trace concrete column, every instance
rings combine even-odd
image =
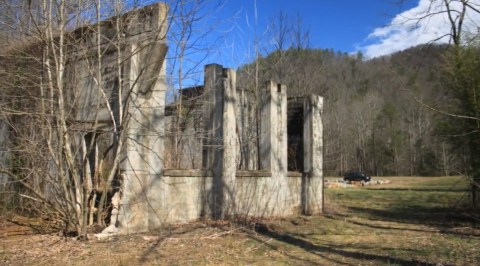
[[[248,126],[247,122],[248,116],[248,111],[246,98],[245,93],[245,88],[240,88],[237,98],[237,108],[236,106],[237,114],[237,121],[240,137],[240,144],[239,151],[241,158],[240,163],[241,161],[240,170],[247,170],[248,168],[249,152],[247,144],[248,143],[247,138]]]
[[[165,182],[160,178],[163,174],[165,147],[164,141],[165,129],[165,114],[166,92],[167,85],[166,80],[166,58],[165,60],[166,47],[162,49],[162,44],[152,45],[154,49],[149,50],[149,54],[155,58],[149,66],[158,65],[155,67],[158,71],[152,73],[151,93],[150,97],[147,99],[147,103],[144,109],[148,115],[146,122],[148,126],[146,130],[148,137],[148,141],[149,145],[145,155],[149,166],[149,173],[146,184],[149,186],[148,195],[148,203],[149,231],[158,228],[163,224],[163,217],[159,217],[157,211],[163,208],[164,204],[158,196]],[[149,74],[147,72],[142,75]],[[144,56],[148,58],[149,55]]]
[[[147,198],[148,188],[146,185],[149,172],[142,155],[145,154],[145,148],[149,145],[146,138],[145,129],[142,124],[146,116],[141,107],[144,101],[138,94],[138,84],[134,81],[138,80],[141,59],[139,53],[135,53],[138,46],[133,43],[125,52],[128,59],[125,63],[124,82],[123,91],[133,91],[128,99],[128,111],[127,122],[128,128],[124,129],[127,133],[128,137],[124,144],[125,156],[121,161],[122,189],[121,209],[118,221],[122,233],[128,233],[146,231],[148,230],[148,211]]]
[[[305,99],[304,106],[304,162],[304,168],[302,180],[302,189],[301,193],[302,201],[302,210],[303,214],[310,215],[323,212],[323,139],[323,127],[322,120],[323,98],[316,95],[311,95]]]
[[[222,100],[223,96],[222,83],[222,74],[223,66],[216,64],[210,64],[205,66],[203,109],[204,121],[204,136],[202,140],[203,145],[202,152],[202,166],[204,170],[213,170],[215,161],[215,155],[220,152],[219,148],[221,145],[221,140],[223,133],[223,129],[221,123],[223,116],[223,105]],[[218,169],[218,164],[216,166]]]
[[[236,100],[236,72],[232,69],[223,69],[223,75],[222,79],[223,83],[223,121],[222,125],[223,129],[223,157],[222,159],[223,163],[222,167],[223,191],[224,198],[223,203],[222,218],[226,218],[235,214],[236,177],[237,159],[236,160],[237,152],[237,145],[236,122],[235,110]]]
[[[279,143],[278,147],[279,157],[279,171],[286,177],[288,169],[288,135],[287,128],[288,124],[287,109],[287,89],[285,85],[278,85],[277,90],[278,92],[279,106],[277,110],[278,112],[278,135]]]
[[[265,198],[267,204],[266,208],[270,215],[276,215],[280,216],[287,215],[289,211],[285,206],[289,195],[287,175],[287,103],[286,86],[269,81],[267,84],[262,96],[261,116],[260,127],[261,125],[260,150],[260,169],[265,170],[270,170],[272,174],[272,178],[269,184],[269,199]]]
[[[276,173],[286,173],[287,169],[287,103],[286,86],[269,81],[266,85],[266,89],[262,95],[261,118],[260,124],[261,128],[260,147],[260,169],[265,170],[271,170],[274,177]]]
[[[235,209],[235,193],[236,153],[237,145],[235,108],[236,100],[236,74],[234,70],[230,69],[225,69],[220,65],[212,64],[205,67],[205,91],[204,98],[205,100],[203,108],[204,112],[204,127],[205,133],[203,141],[203,169],[212,171],[213,179],[211,197],[209,200],[209,208],[214,219],[223,219],[233,214]]]
[[[211,170],[213,178],[211,192],[205,191],[208,205],[203,207],[211,213],[213,219],[218,219],[222,218],[223,206],[224,205],[222,172],[223,166],[223,150],[221,149],[223,144],[223,127],[222,123],[223,117],[223,80],[222,78],[223,66],[216,64],[205,65],[203,114],[204,116],[204,133],[202,149],[202,165],[204,170]]]
[[[127,59],[125,63],[125,86],[122,90],[129,92],[127,113],[126,130],[128,136],[124,144],[125,157],[121,160],[120,171],[122,175],[122,196],[118,222],[123,233],[139,232],[157,228],[162,224],[162,218],[155,213],[162,208],[163,203],[159,200],[158,196],[163,184],[161,178],[163,170],[164,142],[164,114],[166,85],[165,74],[165,61],[166,47],[163,42],[145,44],[132,44],[126,52]],[[144,49],[139,51],[138,47],[144,46]],[[142,71],[149,67],[150,71]]]

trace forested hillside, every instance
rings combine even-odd
[[[324,96],[324,168],[326,175],[340,175],[349,170],[361,170],[373,175],[447,175],[462,172],[461,157],[454,151],[442,128],[442,122],[445,117],[426,108],[416,101],[412,95],[424,103],[441,109],[450,101],[442,83],[445,71],[444,64],[447,46],[428,45],[416,47],[385,57],[365,60],[360,53],[354,56],[329,50],[292,48],[284,51],[276,51],[250,64],[242,66],[239,70],[241,86],[247,89],[253,89],[258,84],[270,79],[287,85],[288,98],[299,97],[312,93]]]

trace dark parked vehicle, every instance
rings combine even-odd
[[[344,181],[349,182],[356,181],[360,181],[369,182],[371,179],[371,177],[362,172],[347,172],[344,176]]]

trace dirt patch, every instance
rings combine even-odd
[[[136,265],[143,264],[147,265],[156,264],[168,265],[180,263],[195,264],[204,264],[216,261],[221,264],[232,259],[228,254],[242,253],[238,244],[248,242],[249,238],[244,236],[254,231],[248,228],[253,225],[232,225],[228,222],[217,222],[213,221],[199,222],[169,226],[155,232],[125,236],[114,236],[106,240],[99,241],[94,238],[84,241],[52,234],[39,235],[21,225],[2,220],[0,231],[2,238],[0,257],[0,262],[4,265],[90,265],[94,263],[100,265]],[[224,247],[229,247],[230,251],[225,252]]]

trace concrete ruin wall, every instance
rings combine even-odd
[[[260,166],[261,170],[238,170],[241,153],[238,125],[238,118],[245,105],[239,104],[241,90],[236,88],[236,75],[234,71],[217,64],[205,65],[205,83],[201,100],[203,119],[203,155],[203,169],[182,170],[178,169],[164,169],[161,181],[155,189],[156,201],[160,204],[154,213],[163,223],[185,222],[201,218],[225,219],[232,217],[254,216],[258,217],[285,216],[302,213],[307,214],[321,213],[323,208],[322,143],[321,112],[322,97],[312,96],[305,101],[304,128],[305,147],[304,164],[308,166],[303,173],[298,172],[294,173],[287,171],[287,89],[284,85],[269,82],[262,88],[260,114],[261,120],[260,129]]]
[[[167,6],[163,4],[154,4],[126,14],[122,17],[123,29],[119,35],[113,22],[105,21],[99,25],[103,37],[101,46],[102,56],[99,62],[96,53],[96,33],[88,29],[78,29],[74,32],[79,36],[76,47],[85,47],[72,53],[69,65],[66,70],[69,81],[66,88],[75,95],[75,107],[74,120],[83,127],[83,132],[95,132],[98,156],[109,150],[109,153],[115,153],[120,141],[124,142],[120,157],[120,165],[113,189],[114,196],[112,200],[113,209],[111,217],[111,224],[107,231],[116,232],[120,227],[124,233],[144,231],[159,227],[163,221],[156,213],[163,208],[164,204],[157,194],[161,189],[164,155],[164,119],[166,84],[166,62],[167,44],[166,40],[167,20]],[[101,67],[103,93],[99,90],[95,80],[99,63]],[[98,169],[101,176],[103,171],[107,172],[114,162],[108,161],[108,157],[102,169]],[[119,140],[115,132],[122,130],[125,134],[125,139]],[[121,119],[125,129],[119,126]],[[107,98],[110,106],[105,103]],[[108,147],[113,142],[113,148]],[[94,165],[99,162],[89,162]],[[103,181],[107,176],[102,176]]]
[[[200,99],[202,114],[202,169],[193,170],[164,169],[165,153],[165,92],[167,88],[165,74],[167,43],[165,39],[167,8],[164,4],[155,4],[125,15],[127,23],[122,35],[115,30],[114,24],[107,21],[100,24],[103,37],[101,71],[104,81],[105,95],[98,91],[92,73],[97,72],[98,59],[95,53],[96,35],[87,29],[77,29],[78,41],[83,42],[84,50],[71,50],[66,73],[71,78],[66,87],[76,99],[69,104],[75,107],[72,117],[85,134],[77,143],[86,142],[88,133],[95,132],[107,141],[119,142],[112,130],[114,126],[112,120],[126,119],[126,136],[124,148],[121,152],[121,162],[112,200],[111,225],[104,231],[125,234],[146,231],[160,227],[164,223],[186,222],[201,218],[226,219],[238,216],[285,216],[295,214],[314,214],[323,211],[322,134],[322,98],[314,95],[305,102],[304,125],[304,173],[289,173],[287,165],[287,87],[269,81],[260,91],[260,106],[254,107],[250,105],[253,94],[236,87],[236,71],[214,64],[205,66],[204,90]],[[106,107],[104,98],[111,99],[111,111]],[[109,148],[98,143],[98,154]],[[259,132],[260,136],[252,136],[252,131]],[[123,40],[116,40],[117,36],[122,36]],[[127,108],[119,108],[121,102]],[[118,70],[118,62],[123,62]]]

